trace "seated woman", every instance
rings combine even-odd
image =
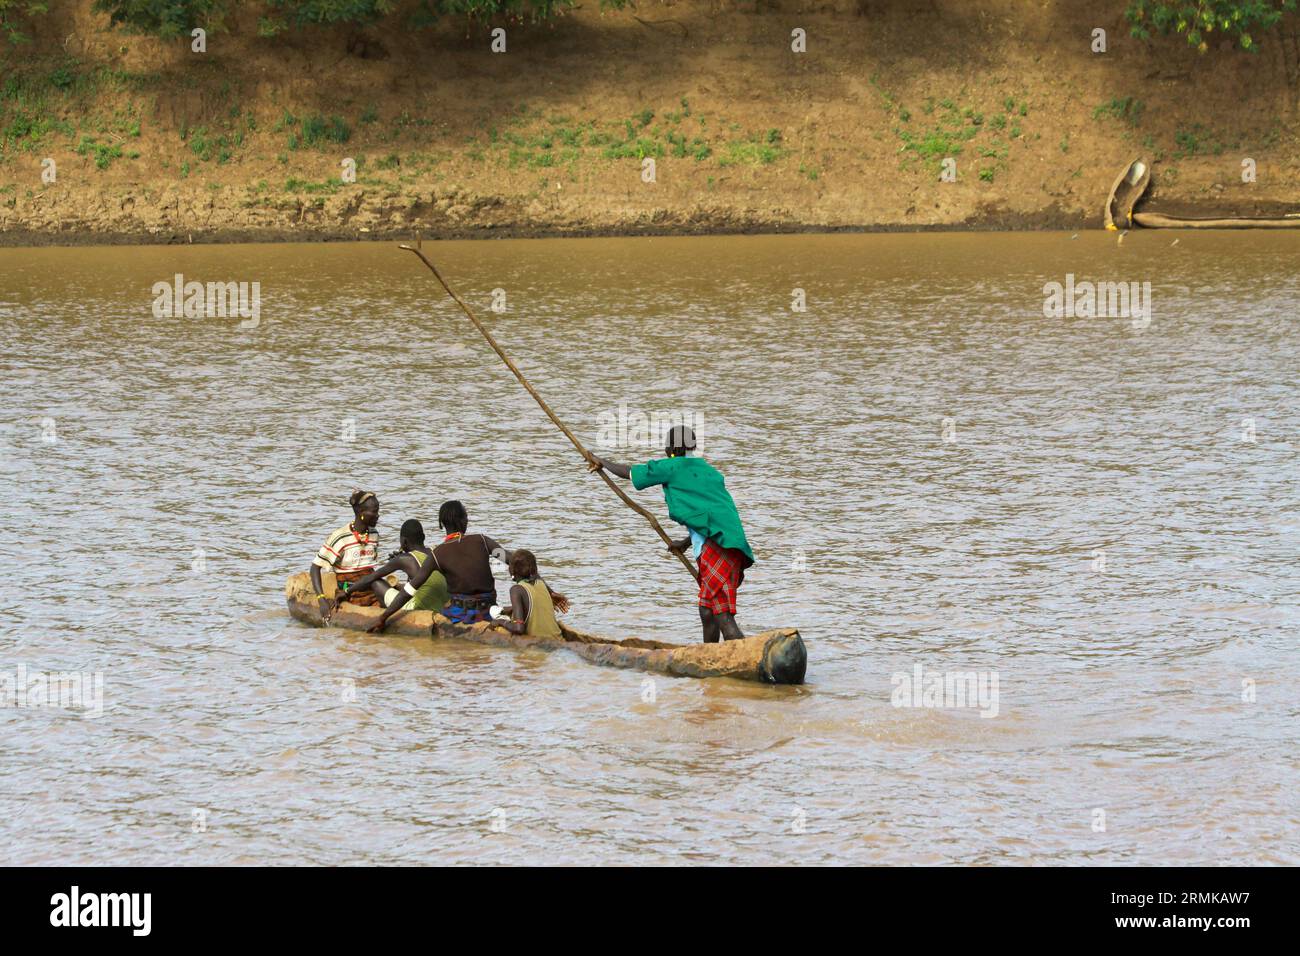
[[[379,517],[379,502],[375,493],[357,490],[351,494],[349,501],[354,513],[353,521],[331,533],[315,557],[309,569],[310,579],[316,595],[322,619],[327,621],[339,602],[348,601],[363,606],[374,605],[379,598],[371,589],[352,590],[351,585],[368,575],[374,568],[377,562],[379,538],[374,530]],[[338,594],[333,602],[323,594],[321,569],[333,571],[338,583]]]
[[[385,609],[378,621],[366,630],[373,633],[382,632],[391,616],[404,607],[409,610],[441,611],[448,599],[447,583],[443,574],[435,568],[431,549],[425,546],[425,533],[421,522],[409,518],[402,526],[400,532],[400,552],[392,556],[389,561],[352,585],[354,590],[371,589],[378,594]],[[392,587],[383,579],[396,572],[403,572],[408,580],[402,587]]]
[[[555,615],[555,610],[550,589],[540,578],[535,557],[530,551],[520,549],[513,552],[509,561],[510,575],[515,582],[510,591],[511,606],[501,610],[508,620],[499,623],[512,633],[542,638],[562,638],[562,633]]]
[[[491,556],[508,563],[510,552],[488,536],[479,533],[467,534],[468,516],[464,504],[453,499],[444,503],[439,510],[438,521],[445,534],[444,541],[433,549],[433,565],[445,575],[450,599],[441,612],[453,622],[468,623],[490,620],[490,610],[496,603],[496,584],[489,561]],[[553,604],[563,612],[570,606],[563,595],[552,592]]]

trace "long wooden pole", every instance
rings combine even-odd
[[[400,243],[399,248],[412,252],[426,265],[453,300],[457,303],[514,375],[552,421],[563,433],[588,462],[595,463],[595,458],[559,418],[526,378],[474,313],[449,285],[433,264],[419,248]],[[670,545],[674,543],[653,515],[624,492],[602,468],[596,472],[613,491],[633,510],[645,518],[664,543]],[[672,551],[698,583],[699,572],[691,561],[681,551]]]

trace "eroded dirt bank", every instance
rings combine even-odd
[[[238,17],[198,55],[186,43],[123,35],[78,0],[43,17],[33,44],[6,54],[0,94],[0,244],[389,238],[419,231],[430,237],[519,236],[963,228],[1076,228],[1099,225],[1102,200],[1120,165],[1137,152],[1154,157],[1156,186],[1148,208],[1264,214],[1300,206],[1295,23],[1265,37],[1256,56],[1217,46],[1200,56],[1177,38],[1146,42],[1129,38],[1121,2],[772,3],[739,9],[685,0],[603,15],[592,3],[550,26],[507,25],[507,52],[491,53],[488,24],[414,32],[379,26],[362,36],[329,30],[271,40],[257,37],[254,17]],[[1108,52],[1091,52],[1092,30],[1107,30]],[[791,52],[794,29],[806,30],[807,53]],[[956,162],[956,182],[939,181],[944,158]],[[1242,182],[1244,159],[1256,163],[1257,182]],[[43,161],[54,160],[57,179],[42,181]]]

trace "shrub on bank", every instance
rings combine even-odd
[[[1252,31],[1263,32],[1273,29],[1286,13],[1296,13],[1298,0],[1131,0],[1125,14],[1132,25],[1132,36],[1145,39],[1154,31],[1164,34],[1174,33],[1184,35],[1189,43],[1203,53],[1208,50],[1208,37],[1217,30],[1233,37],[1242,49],[1254,52],[1258,49]]]

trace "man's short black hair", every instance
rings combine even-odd
[[[680,454],[696,449],[696,438],[692,428],[683,424],[673,426],[667,434],[665,441],[665,447],[668,452]]]
[[[408,541],[413,544],[423,544],[425,541],[425,532],[422,523],[416,519],[407,519],[402,525],[400,531],[400,537]]]
[[[468,516],[464,505],[459,500],[451,500],[444,503],[439,509],[438,520],[440,526],[449,533],[464,533],[468,523]]]

